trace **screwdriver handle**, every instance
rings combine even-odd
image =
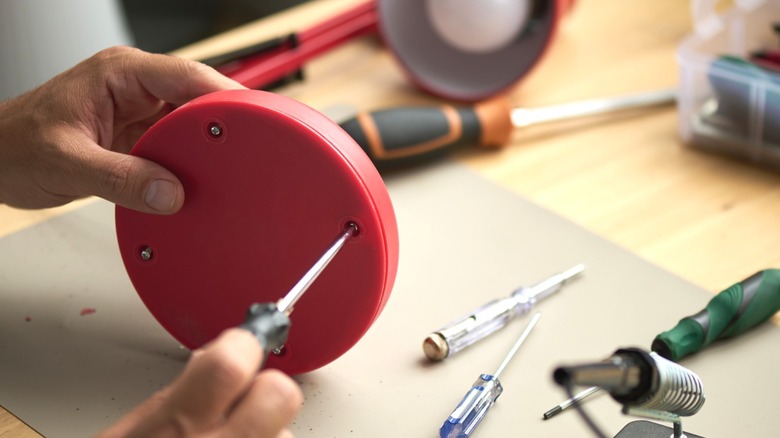
[[[706,308],[696,314],[684,318],[672,329],[662,333],[654,339],[651,349],[663,357],[673,361],[677,361],[706,347],[716,340],[736,336],[764,322],[780,309],[780,269],[768,269],[759,272],[719,293],[707,304]]]
[[[489,410],[494,404],[503,391],[503,387],[496,377],[488,374],[481,374],[464,397],[440,428],[439,433],[441,438],[467,438],[472,434],[478,425],[484,418]]]
[[[278,310],[276,303],[256,303],[251,305],[247,313],[245,320],[239,327],[248,330],[255,336],[262,347],[264,354],[261,368],[264,367],[270,353],[275,350],[281,349],[288,337],[291,324],[291,320],[287,314]]]
[[[487,374],[481,374],[461,401],[440,428],[440,438],[466,438],[470,436],[502,393],[503,388],[498,378],[524,342],[541,317],[541,313],[537,312],[521,334],[497,370],[493,375]]]
[[[444,105],[437,107],[403,107],[361,113],[340,125],[361,147],[378,168],[385,168],[424,161],[440,156],[457,147],[467,145],[478,145],[488,147],[500,147],[508,143],[514,126],[511,117],[512,108],[508,98],[502,96],[471,106],[460,106]]]
[[[423,341],[423,351],[430,360],[439,361],[451,356],[465,348],[486,337],[507,325],[509,321],[522,314],[526,313],[531,307],[530,303],[526,305],[514,297],[491,301],[465,316],[432,333]]]

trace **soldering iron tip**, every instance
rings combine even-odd
[[[551,418],[559,413],[563,411],[562,406],[558,405],[543,414],[543,420],[546,420]]]

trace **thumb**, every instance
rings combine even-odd
[[[173,214],[181,208],[184,202],[184,189],[178,178],[165,168],[151,161],[138,157],[110,151],[97,147],[90,148],[90,152],[82,155],[78,177],[70,179],[78,186],[74,188],[77,192],[101,197],[118,205],[137,211],[156,214]]]

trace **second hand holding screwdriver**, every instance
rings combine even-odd
[[[531,287],[520,287],[513,292],[510,297],[492,301],[429,335],[423,342],[423,349],[425,354],[430,360],[440,361],[473,344],[505,326],[513,319],[528,312],[536,303],[558,291],[571,278],[584,270],[584,264],[579,264],[563,272],[555,275]]]
[[[669,104],[675,101],[676,91],[671,89],[597,99],[587,100],[536,108],[512,108],[508,99],[504,97],[492,99],[473,106],[407,107],[360,113],[355,117],[339,125],[360,145],[377,167],[388,167],[421,161],[441,155],[454,148],[465,145],[477,145],[494,148],[507,145],[514,129],[537,124],[590,115],[606,113],[624,109]]]

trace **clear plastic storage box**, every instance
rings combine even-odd
[[[720,14],[716,11],[717,0],[693,0],[694,33],[685,39],[678,48],[678,58],[680,73],[678,108],[680,132],[684,141],[691,146],[725,153],[780,169],[780,58],[774,71],[770,62],[751,62],[751,56],[758,52],[769,52],[780,55],[780,34],[774,28],[780,24],[780,0],[735,0],[732,8]]]

